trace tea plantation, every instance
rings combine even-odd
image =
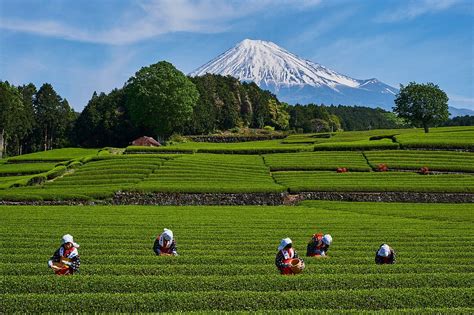
[[[410,313],[473,313],[473,258],[473,204],[444,205],[325,202],[311,201],[295,207],[157,207],[131,206],[109,207],[61,207],[3,206],[0,210],[2,221],[0,232],[2,243],[0,260],[2,312],[135,312],[184,311],[273,311],[324,312],[384,310],[397,310]],[[326,259],[307,258],[305,273],[294,276],[280,276],[273,263],[278,243],[282,237],[291,237],[298,252],[303,255],[311,234],[318,231],[332,233],[334,240]],[[46,262],[59,244],[60,235],[71,232],[79,243],[82,263],[80,274],[69,277],[57,277],[46,267]],[[152,250],[154,238],[165,226],[173,230],[178,244],[179,257],[157,257]],[[383,242],[389,243],[397,252],[397,265],[374,265],[374,255],[377,248]]]
[[[431,128],[429,135],[417,129],[391,130],[294,135],[279,139],[231,143],[192,142],[178,143],[156,148],[140,147],[90,149],[68,148],[30,154],[0,160],[0,313],[157,312],[302,313],[358,313],[463,314],[474,313],[474,203],[460,203],[456,196],[474,201],[474,127],[469,127]],[[156,206],[112,205],[127,194],[139,199],[144,196],[199,195],[227,195],[250,198],[260,195],[283,196],[292,202],[293,206]],[[289,236],[300,255],[304,256],[311,235],[317,232],[331,233],[334,239],[326,259],[307,258],[304,273],[293,276],[280,276],[274,264],[278,242]],[[80,245],[81,266],[79,275],[56,277],[46,263],[58,246],[61,236],[69,232]],[[329,194],[398,194],[405,203],[371,203],[290,199],[291,195],[314,196]],[[152,250],[154,239],[165,227],[174,231],[179,253],[177,257],[157,257]],[[383,243],[389,243],[397,252],[397,264],[377,266],[374,261],[375,250]],[[442,195],[445,203],[412,203],[405,199],[409,194]]]

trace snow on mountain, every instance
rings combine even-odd
[[[365,80],[360,80],[341,74],[322,65],[308,60],[303,59],[271,42],[266,41],[245,39],[232,48],[190,73],[191,76],[200,76],[208,73],[233,76],[242,81],[253,81],[262,88],[270,90],[277,95],[280,99],[289,103],[314,103],[377,106],[385,108],[390,110],[393,105],[394,96],[398,90],[374,78]]]
[[[242,81],[252,81],[262,88],[275,93],[280,100],[293,104],[297,103],[304,104],[313,103],[317,104],[354,105],[373,107],[380,107],[390,111],[394,105],[394,99],[399,90],[374,78],[362,80],[343,75],[320,64],[301,58],[271,42],[266,41],[245,39],[232,48],[213,59],[189,74],[191,76],[200,76],[207,73],[233,76]]]
[[[357,87],[361,84],[359,81],[326,68],[319,64],[306,60],[302,59],[271,42],[245,39],[234,47],[207,63],[190,74],[192,76],[198,76],[209,73],[233,76],[243,81],[253,81],[258,85],[273,86],[277,89],[281,87],[299,86],[308,85],[318,87],[323,86],[327,86],[337,91],[337,86],[341,85],[353,87]]]

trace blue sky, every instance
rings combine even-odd
[[[358,79],[376,78],[395,87],[410,82],[434,82],[447,92],[452,106],[474,110],[474,0],[262,0],[256,1],[192,0],[102,0],[98,1],[86,0],[0,0],[0,80],[6,80],[17,85],[32,82],[38,87],[47,81],[78,111],[82,110],[94,91],[107,91],[120,86],[141,67],[163,60],[168,60],[184,73],[188,73],[246,38],[272,41],[293,53],[342,73]]]

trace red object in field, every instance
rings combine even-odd
[[[428,167],[421,167],[419,171],[420,174],[424,175],[428,175],[430,172]]]
[[[388,167],[387,164],[383,163],[379,164],[377,166],[377,171],[382,172],[384,172],[388,171]]]
[[[56,275],[67,275],[71,274],[69,266],[68,266],[64,264],[59,262],[60,263],[53,263],[53,267],[52,268]]]
[[[292,269],[291,265],[290,267],[285,267],[281,269],[280,270],[282,275],[290,275],[294,274],[292,270]],[[283,263],[288,264],[290,264],[292,260],[292,258],[287,259],[283,260]]]
[[[340,168],[337,168],[337,173],[344,173],[348,172],[348,169],[344,167]]]
[[[157,147],[162,145],[152,137],[143,136],[137,139],[132,142],[132,145],[137,146],[150,146]]]

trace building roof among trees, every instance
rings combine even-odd
[[[158,141],[151,137],[145,136],[141,136],[143,137],[138,138],[132,142],[132,145],[139,146],[161,146],[161,145]]]

